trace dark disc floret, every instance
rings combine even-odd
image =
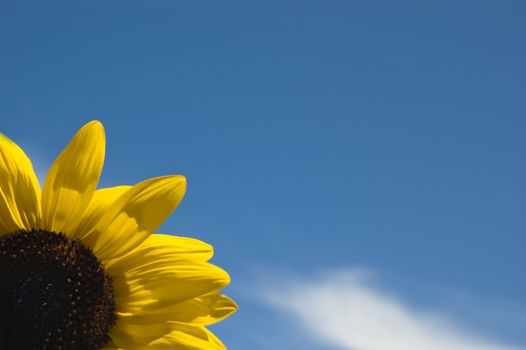
[[[62,234],[40,230],[16,232],[0,237],[0,350],[58,349],[85,350],[97,349],[109,340],[108,333],[116,319],[111,279],[91,250],[78,240],[69,238]]]

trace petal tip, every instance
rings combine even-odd
[[[80,130],[92,134],[97,134],[103,137],[105,137],[105,129],[102,123],[98,120],[92,120],[84,125]]]
[[[83,126],[90,126],[103,128],[103,123],[96,119],[94,119],[90,121]]]
[[[185,176],[179,175],[170,175],[163,178],[163,180],[167,182],[164,182],[171,187],[179,192],[185,193],[186,191],[187,185],[187,181]]]

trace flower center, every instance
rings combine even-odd
[[[12,350],[39,349],[80,349],[84,350],[97,349],[109,340],[108,333],[116,320],[111,279],[91,250],[76,239],[71,239],[62,234],[40,230],[16,232],[0,237],[0,349]]]

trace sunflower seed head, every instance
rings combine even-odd
[[[115,308],[111,278],[91,250],[79,240],[69,238],[62,234],[40,230],[14,232],[0,237],[0,349],[59,349],[84,350],[97,349],[109,340],[108,333],[116,321]]]

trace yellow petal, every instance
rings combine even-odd
[[[173,328],[171,324],[164,322],[153,324],[141,325],[137,325],[124,320],[118,319],[116,325],[111,330],[109,334],[113,342],[118,346],[128,349],[134,349],[145,346],[149,343],[158,339],[171,332]]]
[[[176,208],[182,199],[186,189],[186,179],[182,176],[166,176],[147,180],[132,187],[123,193],[100,219],[92,231],[83,241],[90,246],[97,257],[104,262],[124,255],[139,245],[154,231],[161,225]]]
[[[30,160],[25,154],[21,148],[8,138],[0,133],[0,235],[10,233],[22,229],[28,230],[38,227],[40,218],[40,188]]]
[[[228,317],[238,309],[237,304],[225,295],[217,293],[214,293],[197,298],[195,298],[179,304],[173,309],[173,312],[168,319],[173,320],[178,322],[204,326],[213,324],[221,321]],[[168,317],[166,313],[164,317]]]
[[[148,264],[150,262],[156,262],[169,260],[171,264],[176,261],[191,260],[208,261],[213,255],[213,247],[206,243],[196,239],[185,237],[175,236],[164,234],[152,234],[137,247],[127,254],[106,264],[107,271],[111,274],[120,274],[124,273],[130,268]]]
[[[159,261],[149,260],[145,264],[131,268],[123,274],[116,274],[109,272],[112,276],[114,289],[114,298],[117,310],[121,314],[135,314],[160,313],[168,311],[176,304],[207,294],[214,292],[226,286],[230,281],[228,274],[223,270],[212,264],[191,260],[186,261],[165,259]]]
[[[226,348],[222,342],[212,333],[204,327],[196,327],[184,325],[177,325],[176,329],[164,336],[148,344],[147,349],[166,350],[171,350],[175,349],[182,350],[226,350]]]
[[[105,136],[104,129],[101,123],[97,121],[92,121],[81,128],[72,140],[55,161],[49,171],[44,184],[42,196],[42,228],[56,232],[61,232],[67,235],[72,235],[77,227],[79,220],[90,201],[96,188],[103,166],[105,150]]]
[[[174,323],[162,323],[146,325],[137,325],[119,320],[114,328],[110,332],[110,336],[115,344],[125,349],[144,350],[149,350],[153,349],[160,350],[171,350],[175,349],[180,350],[226,350],[226,348],[217,337],[205,328]]]
[[[82,239],[89,233],[92,231],[101,218],[109,209],[114,203],[117,198],[132,187],[130,186],[117,186],[115,187],[105,188],[97,190],[94,192],[93,196],[80,221],[74,236]]]
[[[206,326],[222,321],[236,311],[238,307],[235,302],[223,294],[216,293],[212,293],[197,298],[191,299],[164,309],[165,310],[140,310],[133,314],[120,314],[119,318],[135,324],[146,324],[159,323],[167,321],[175,321],[181,323]]]

